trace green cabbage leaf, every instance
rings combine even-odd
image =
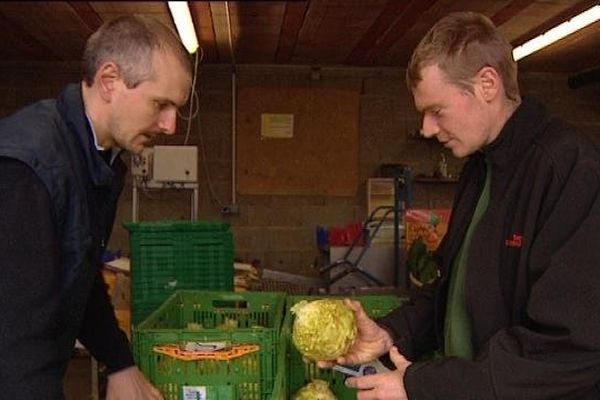
[[[307,358],[314,361],[327,360],[333,360],[345,354],[356,338],[357,334],[356,318],[353,311],[341,299],[320,299],[311,301],[303,300],[294,305],[290,310],[295,316],[292,333],[292,341],[300,353]]]
[[[327,382],[319,379],[314,379],[312,382],[307,384],[297,391],[292,400],[338,400],[332,391],[331,391]]]

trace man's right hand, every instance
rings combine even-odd
[[[164,398],[159,390],[153,386],[150,382],[136,366],[132,366],[108,375],[108,380],[106,400],[164,400]]]
[[[356,339],[346,354],[340,357],[336,360],[326,361],[318,361],[318,368],[331,368],[334,364],[351,365],[356,365],[372,361],[389,351],[393,344],[392,339],[387,331],[382,328],[371,319],[367,315],[359,301],[345,299],[345,303],[353,310],[356,318],[358,332]]]

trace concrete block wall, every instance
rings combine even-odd
[[[354,195],[345,197],[323,196],[261,196],[236,193],[235,198],[240,212],[235,215],[222,215],[219,208],[232,203],[232,66],[203,66],[200,72],[198,90],[200,105],[199,116],[191,122],[188,144],[199,145],[200,219],[225,221],[231,224],[235,239],[236,258],[247,261],[259,259],[264,267],[315,276],[314,266],[323,263],[323,254],[316,248],[316,226],[343,226],[366,218],[366,180],[376,176],[380,165],[386,163],[410,164],[413,174],[429,174],[435,169],[442,151],[447,155],[450,173],[458,174],[463,161],[455,159],[434,141],[418,140],[410,137],[420,126],[420,117],[414,110],[411,97],[404,84],[403,70],[398,68],[368,69],[333,67],[321,67],[320,80],[312,80],[309,66],[237,66],[236,85],[265,85],[354,88],[360,92],[359,138],[359,185]],[[567,88],[566,76],[554,74],[521,74],[523,94],[533,93],[546,102],[551,110],[586,131],[600,146],[600,83],[575,90]],[[55,96],[63,85],[78,78],[78,65],[41,63],[23,65],[0,62],[0,117],[34,100]],[[140,220],[170,219],[185,220],[190,216],[190,191],[144,191],[140,195]],[[454,185],[413,184],[414,205],[421,207],[451,207]],[[109,248],[129,252],[128,232],[121,226],[121,222],[131,220],[132,198],[130,176],[121,199]],[[184,144],[188,123],[180,119],[177,136],[161,139],[161,144]],[[186,116],[189,111],[186,106],[181,112]],[[122,156],[129,164],[129,155]]]

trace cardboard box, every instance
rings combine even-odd
[[[415,239],[421,236],[428,250],[432,251],[437,248],[447,231],[451,209],[407,209],[405,216],[405,248],[408,250]]]
[[[104,280],[108,287],[108,293],[111,298],[117,320],[121,329],[126,333],[129,338],[131,337],[131,322],[130,299],[130,281],[129,277],[126,273],[114,270],[104,267],[102,270]]]

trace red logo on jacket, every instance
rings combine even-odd
[[[518,233],[514,233],[509,238],[505,240],[505,245],[509,247],[521,248],[522,246],[523,237],[522,234]]]

